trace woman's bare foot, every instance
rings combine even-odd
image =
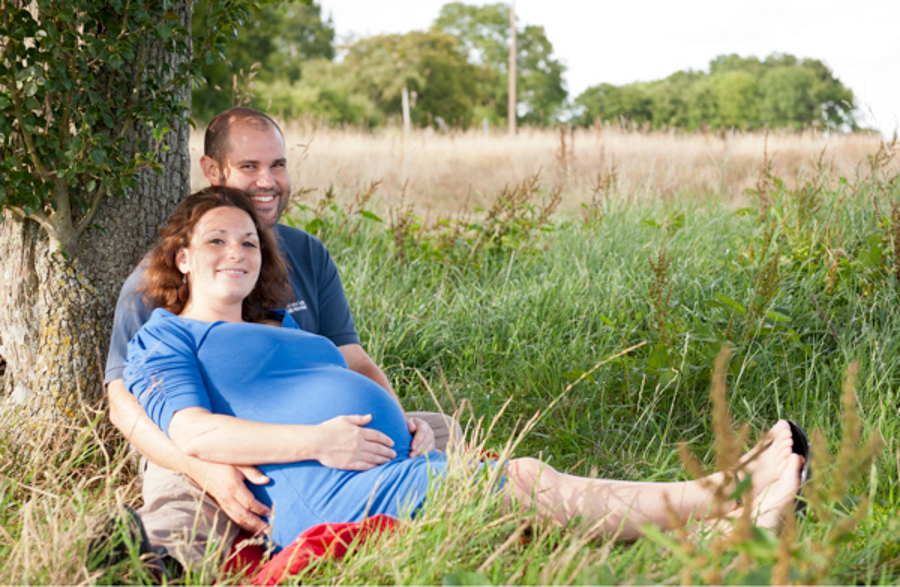
[[[781,476],[769,485],[757,496],[753,518],[755,524],[759,527],[774,530],[780,526],[784,518],[784,514],[793,503],[800,485],[800,471],[803,465],[803,458],[798,455],[791,453],[787,459]]]
[[[757,496],[772,484],[782,478],[783,474],[792,454],[793,443],[791,429],[786,420],[779,420],[766,434],[764,438],[752,449],[740,459],[736,472],[741,479],[749,474],[751,478],[751,496]]]

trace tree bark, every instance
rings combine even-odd
[[[95,405],[103,396],[103,374],[116,302],[122,283],[156,238],[159,226],[164,223],[179,201],[187,195],[190,186],[189,129],[185,120],[173,121],[164,142],[168,149],[159,151],[164,175],[144,172],[136,188],[127,193],[106,198],[94,221],[96,227],[88,230],[67,257],[50,250],[47,235],[35,221],[19,219],[9,212],[4,213],[0,227],[0,354],[7,363],[1,400],[23,408],[31,420],[71,421],[79,419],[82,404]],[[148,37],[151,63],[168,63],[172,71],[191,55],[170,53],[155,39]],[[190,2],[180,6],[182,22],[190,29]],[[177,90],[185,101],[190,102],[190,85],[186,84]],[[129,137],[130,144],[135,144],[145,130],[140,128]]]

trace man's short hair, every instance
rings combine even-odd
[[[228,148],[228,141],[232,127],[240,125],[246,125],[261,131],[271,128],[275,128],[283,138],[283,133],[276,123],[267,115],[252,108],[236,107],[218,114],[209,124],[205,134],[204,153],[220,164],[224,164]]]

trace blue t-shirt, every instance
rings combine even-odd
[[[369,426],[391,436],[398,456],[392,461],[365,472],[331,469],[315,461],[258,465],[271,480],[266,486],[247,485],[259,501],[273,508],[272,539],[281,546],[289,544],[302,532],[315,524],[359,521],[368,515],[414,513],[425,498],[430,477],[445,473],[445,456],[437,452],[409,459],[411,439],[402,410],[392,396],[373,381],[348,369],[342,354],[328,339],[300,330],[287,313],[282,328],[250,323],[204,322],[179,317],[163,309],[157,309],[128,345],[128,359],[124,371],[125,386],[166,434],[174,413],[188,407],[202,407],[216,413],[272,424],[318,424],[340,415],[373,415]]]
[[[286,308],[301,329],[326,337],[337,346],[360,343],[337,268],[326,248],[318,239],[298,229],[278,224],[273,229],[286,265],[295,299]],[[128,343],[139,329],[150,318],[151,310],[136,291],[141,283],[146,267],[143,262],[131,274],[123,285],[116,307],[114,322],[105,374],[105,384],[122,377]]]

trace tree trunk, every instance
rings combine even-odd
[[[159,226],[166,221],[177,203],[187,195],[190,185],[189,130],[185,120],[173,121],[164,143],[169,149],[159,151],[165,173],[161,177],[146,171],[132,192],[107,198],[94,220],[95,227],[85,233],[67,258],[50,250],[47,234],[33,220],[22,221],[9,212],[4,213],[0,227],[0,355],[7,362],[2,400],[23,407],[30,419],[68,421],[78,419],[83,404],[94,405],[103,397],[103,374],[116,302],[122,283],[156,238]],[[191,56],[168,53],[155,39],[150,39],[151,62],[170,64],[172,71]],[[189,29],[191,8],[189,2],[180,8],[183,21]],[[190,102],[190,87],[187,83],[179,91],[183,100]],[[134,145],[139,137],[135,134],[130,139]]]

